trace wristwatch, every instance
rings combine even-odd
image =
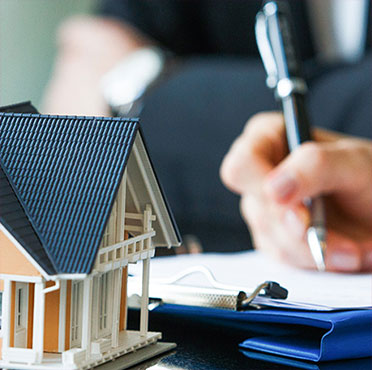
[[[159,48],[155,47],[146,47],[134,51],[117,64],[114,68],[104,75],[101,81],[101,85],[104,98],[110,107],[113,115],[120,116],[138,116],[141,111],[143,106],[143,102],[142,98],[147,90],[155,85],[163,74],[165,68],[167,57],[165,52]]]

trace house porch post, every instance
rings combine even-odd
[[[45,281],[35,283],[34,300],[34,316],[33,323],[34,321],[33,332],[33,345],[32,349],[36,352],[36,363],[41,363],[43,358],[44,346],[44,327],[45,305],[45,293],[44,295]]]
[[[150,262],[150,258],[151,238],[145,240],[146,246],[145,246],[148,253],[147,257],[142,261],[142,287],[141,302],[140,325],[140,335],[145,336],[148,331],[148,319],[149,289],[149,282]],[[151,205],[147,204],[145,208],[143,222],[143,232],[145,233],[149,232],[153,230],[152,226],[152,222],[154,218]]]
[[[62,353],[63,352],[65,351],[65,344],[66,322],[66,316],[67,294],[67,281],[63,279],[60,283],[60,287],[59,308],[59,321],[58,342],[58,351]]]
[[[82,341],[81,343],[82,349],[86,350],[86,358],[89,359],[91,350],[91,340],[92,312],[91,308],[92,302],[92,277],[89,277],[83,280],[83,296],[82,319]]]
[[[122,270],[123,269],[119,268],[114,270],[113,275],[114,279],[113,290],[114,294],[113,295],[113,308],[112,329],[112,347],[117,348],[119,345],[119,336],[120,314],[120,306],[121,290]]]
[[[148,314],[149,292],[149,275],[150,261],[150,257],[148,257],[142,261],[142,288],[141,301],[140,324],[140,335],[145,336],[148,331]]]
[[[12,293],[11,286],[11,280],[5,278],[4,285],[2,309],[2,328],[3,334],[2,353],[5,354],[10,345],[10,336],[11,324],[10,326],[11,318],[11,298]]]

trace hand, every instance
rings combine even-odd
[[[325,259],[327,270],[349,272],[372,271],[372,142],[319,129],[315,129],[313,133],[315,141],[304,144],[288,155],[283,118],[280,113],[262,113],[253,117],[247,124],[241,136],[236,139],[221,165],[221,177],[226,186],[241,196],[241,213],[251,230],[255,246],[291,264],[304,268],[316,268],[306,241],[306,230],[310,221],[310,214],[301,201],[307,197],[325,196],[327,224],[327,249]]]
[[[137,49],[151,43],[146,37],[133,28],[121,22],[115,20],[96,17],[81,16],[68,19],[59,29],[57,40],[58,46],[58,52],[52,78],[46,91],[43,104],[43,113],[60,114],[93,115],[109,115],[110,111],[103,97],[100,86],[102,76],[112,68],[127,55]]]

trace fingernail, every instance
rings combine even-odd
[[[360,262],[361,262],[359,257],[357,254],[350,250],[336,250],[330,257],[330,262],[332,266],[336,269],[346,271],[355,271],[360,269]]]
[[[274,193],[277,198],[281,199],[285,199],[287,198],[294,193],[297,187],[297,183],[296,179],[293,175],[285,173],[281,173],[281,174],[275,176],[270,179],[269,180],[268,185],[270,190]]]
[[[294,232],[297,236],[302,237],[304,237],[303,236],[305,232],[305,225],[295,212],[291,210],[287,210],[285,214],[285,222],[288,228]]]

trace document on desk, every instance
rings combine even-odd
[[[297,268],[279,263],[268,256],[256,251],[245,252],[222,254],[210,253],[156,258],[151,262],[150,273],[152,283],[163,280],[191,267],[201,265],[207,267],[219,282],[231,285],[243,291],[251,291],[261,283],[268,280],[277,282],[288,290],[288,299],[280,300],[263,297],[257,297],[254,302],[274,307],[327,311],[338,309],[350,309],[372,307],[372,274],[347,274],[301,270]],[[198,272],[182,279],[182,284],[194,286],[208,286],[208,282]],[[131,265],[130,272],[136,276],[140,273],[140,265]]]
[[[153,285],[163,282],[185,270],[201,264],[212,271],[217,281],[244,291],[251,291],[259,284],[268,280],[275,281],[288,290],[288,299],[275,299],[257,296],[252,302],[262,304],[264,308],[240,311],[176,303],[158,305],[154,310],[157,314],[168,315],[174,319],[185,319],[201,321],[215,325],[221,325],[231,332],[237,329],[247,331],[247,339],[239,345],[242,350],[251,350],[280,356],[290,359],[297,359],[316,362],[367,357],[372,355],[372,274],[339,274],[327,272],[304,271],[277,262],[259,252],[241,252],[243,253],[187,255],[155,258],[151,263],[150,279],[150,293]],[[195,273],[176,283],[196,287],[209,286],[204,275]],[[130,273],[135,275],[130,279],[141,281],[141,266],[130,264]]]

